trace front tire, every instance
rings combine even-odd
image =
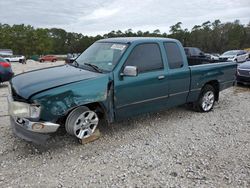
[[[213,86],[209,85],[205,85],[202,90],[200,94],[199,98],[197,102],[195,102],[194,107],[195,110],[199,112],[208,112],[212,110],[214,106],[215,102],[215,90]]]
[[[81,106],[73,110],[68,116],[66,120],[65,127],[66,131],[71,135],[73,135],[80,139],[83,139],[88,137],[92,135],[94,132],[99,122],[99,119],[96,113],[85,106]]]

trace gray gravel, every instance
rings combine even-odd
[[[0,87],[0,187],[250,187],[250,87],[237,87],[231,88],[221,93],[220,101],[210,113],[199,113],[188,110],[184,107],[175,108],[158,113],[149,114],[125,121],[101,127],[102,137],[97,141],[84,145],[78,144],[77,140],[61,131],[43,147],[38,147],[28,143],[14,136],[11,131],[7,114],[7,104],[6,97],[8,93],[7,83]],[[13,64],[14,72],[21,72],[47,66],[53,66],[64,62],[40,64],[36,62],[28,61],[27,65]]]

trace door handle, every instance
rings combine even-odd
[[[159,77],[158,75],[158,80],[161,80],[165,78],[165,76],[164,75],[160,75]]]

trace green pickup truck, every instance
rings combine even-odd
[[[9,111],[11,118],[12,126],[15,134],[22,138],[35,143],[40,143],[46,141],[49,137],[50,133],[56,132],[60,126],[65,128],[68,133],[75,136],[80,139],[86,138],[93,134],[101,118],[105,119],[109,123],[144,113],[153,112],[184,104],[188,104],[193,107],[196,111],[203,112],[208,112],[213,108],[214,104],[219,98],[219,92],[232,86],[235,82],[236,68],[236,63],[228,62],[189,66],[184,50],[180,42],[174,39],[160,38],[111,38],[97,41],[81,54],[72,64],[32,71],[15,76],[10,82]]]

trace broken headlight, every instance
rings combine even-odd
[[[23,102],[9,101],[9,114],[12,116],[16,117],[33,118],[38,118],[40,115],[40,107],[36,105],[24,103]]]

